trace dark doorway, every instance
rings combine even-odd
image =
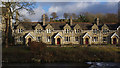
[[[87,45],[88,43],[89,45],[89,39],[87,37],[85,41]]]
[[[31,42],[31,38],[28,38],[28,44],[29,46]]]
[[[57,44],[60,44],[60,38],[57,38]]]
[[[113,44],[116,44],[117,43],[117,39],[115,38],[113,38]]]

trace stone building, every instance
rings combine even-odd
[[[15,25],[14,24],[13,35],[15,40],[15,44],[27,44],[32,41],[37,41],[37,42],[41,41],[47,44],[57,45],[62,44],[60,45],[67,44],[77,44],[82,45],[86,44],[84,45],[93,44],[118,44],[120,42],[119,40],[120,34],[119,36],[120,26],[118,24],[110,23],[112,24],[107,23],[101,24],[99,24],[99,18],[96,18],[96,22],[92,23],[77,23],[72,21],[72,17],[70,17],[70,22],[66,23],[67,22],[46,22],[45,19],[45,15],[43,15],[43,22],[22,22],[18,24],[17,25],[17,21]]]

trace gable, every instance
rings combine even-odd
[[[98,29],[98,27],[95,23],[92,27],[92,29]]]
[[[119,30],[120,30],[120,26],[116,29]]]
[[[38,23],[35,27],[35,29],[43,29],[43,27],[39,24]]]
[[[87,35],[90,39],[91,37],[88,33],[84,33],[86,34],[82,37],[85,38]]]
[[[115,33],[110,37],[113,38],[115,35],[118,39],[120,37]]]
[[[58,36],[62,38],[63,37],[59,34],[61,33],[57,33],[54,37],[55,38]]]
[[[44,28],[47,29],[55,29],[49,24]]]
[[[102,27],[102,29],[109,29],[109,28],[105,23]]]
[[[77,23],[74,27],[74,29],[80,29],[80,27]]]
[[[21,29],[19,28],[24,29],[25,29],[23,25],[22,27],[22,24],[19,24],[17,27],[17,29]]]
[[[28,33],[25,37],[26,38],[29,36],[33,38],[35,38],[30,34],[32,33]]]
[[[67,23],[64,27],[64,29],[71,29],[71,28]]]

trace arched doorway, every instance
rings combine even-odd
[[[61,44],[60,43],[60,38],[57,38],[57,45]]]
[[[31,38],[28,38],[28,44],[29,46],[31,42]]]
[[[86,45],[87,44],[89,44],[89,39],[87,37],[85,40]]]
[[[116,44],[117,43],[117,39],[115,38],[113,38],[113,44]]]

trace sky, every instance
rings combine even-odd
[[[42,15],[45,14],[47,14],[50,18],[50,14],[53,12],[56,12],[59,17],[60,18],[64,18],[63,15],[65,13],[72,13],[79,14],[83,12],[88,12],[96,14],[97,13],[105,13],[103,14],[108,13],[117,13],[118,11],[118,2],[109,2],[110,0],[108,1],[106,0],[106,2],[101,2],[103,1],[99,2],[91,2],[93,1],[89,2],[36,2],[36,5],[34,9],[35,14],[34,15],[30,15],[30,14],[26,12],[28,11],[22,10],[20,11],[22,15],[23,15],[27,18],[33,20],[31,21],[36,21],[40,20]]]

